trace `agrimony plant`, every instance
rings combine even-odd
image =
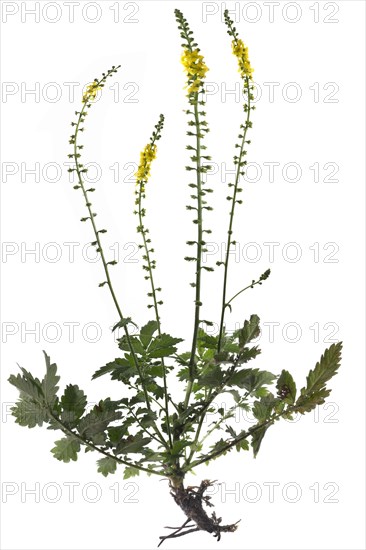
[[[91,197],[95,190],[84,183],[85,168],[81,161],[83,146],[80,141],[85,122],[98,92],[119,68],[114,66],[88,86],[83,96],[80,111],[76,111],[70,143],[72,147],[69,157],[75,165],[68,170],[76,175],[75,189],[85,202],[86,214],[80,221],[90,223],[94,235],[92,243],[101,259],[104,276],[99,286],[108,288],[118,315],[113,330],[121,329],[123,335],[118,340],[118,356],[96,371],[92,379],[108,375],[121,386],[121,399],[104,398],[87,413],[87,396],[77,385],[69,384],[60,394],[57,368],[45,352],[46,373],[42,381],[23,368],[19,374],[10,376],[9,381],[20,391],[19,400],[11,411],[17,423],[30,428],[44,425],[63,434],[51,451],[55,458],[66,463],[76,460],[82,448],[98,455],[98,471],[107,477],[123,465],[125,479],[144,472],[168,479],[172,496],[187,517],[183,525],[161,538],[160,542],[201,530],[211,533],[219,540],[222,533],[236,531],[237,523],[223,525],[220,518],[206,509],[213,506],[205,492],[212,482],[204,479],[198,487],[187,487],[184,482],[187,474],[233,450],[246,453],[251,447],[256,457],[268,429],[282,418],[291,419],[295,413],[305,414],[324,402],[331,392],[326,383],[336,374],[340,364],[342,343],[333,344],[325,351],[299,392],[291,374],[286,370],[276,374],[246,365],[261,352],[255,342],[260,332],[260,320],[254,313],[231,335],[225,329],[225,317],[235,299],[245,291],[263,283],[270,274],[268,270],[229,298],[228,291],[230,251],[235,244],[233,233],[235,212],[241,203],[241,178],[245,170],[249,131],[252,127],[253,71],[246,48],[226,10],[225,22],[243,85],[243,113],[233,159],[236,174],[229,186],[227,199],[230,203],[225,260],[215,267],[223,271],[219,333],[211,336],[201,326],[212,323],[202,317],[202,285],[213,268],[202,264],[202,256],[205,251],[207,235],[211,233],[205,221],[212,209],[209,203],[211,190],[203,176],[210,168],[205,139],[209,131],[205,108],[205,78],[208,68],[187,21],[179,10],[175,11],[183,48],[181,60],[185,72],[190,164],[185,168],[194,176],[188,184],[191,190],[191,201],[186,208],[193,213],[194,232],[187,244],[193,252],[184,259],[192,263],[194,302],[192,339],[185,351],[177,348],[184,340],[166,333],[160,318],[161,289],[155,281],[156,261],[147,221],[145,202],[151,170],[163,129],[165,117],[161,115],[147,144],[142,151],[136,175],[135,212],[145,279],[148,285],[148,308],[153,313],[152,319],[139,328],[136,320],[124,314],[112,285],[110,270],[117,263],[107,258],[101,242],[106,229],[98,227]],[[251,412],[257,423],[236,431],[231,422],[238,407]],[[214,422],[208,425],[205,421],[208,413],[213,413],[216,399],[226,393],[231,400],[226,410],[219,408]],[[169,382],[173,376],[178,378],[183,390],[179,400],[173,397]],[[132,335],[131,326],[139,330]]]

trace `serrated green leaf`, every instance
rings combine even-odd
[[[107,437],[105,432],[99,432],[95,434],[94,433],[91,437],[90,435],[89,437],[95,445],[104,445],[106,442],[106,437]]]
[[[255,358],[260,354],[261,354],[261,350],[256,346],[250,348],[246,347],[242,348],[238,357],[237,362],[238,364],[242,364],[246,363]]]
[[[139,407],[134,414],[137,416],[144,415],[148,413],[149,413],[149,411],[149,409],[146,407]],[[153,412],[154,411],[150,411],[151,412]]]
[[[116,472],[118,462],[113,458],[111,457],[107,457],[100,459],[97,461],[98,467],[97,471],[103,475],[105,477]]]
[[[130,425],[134,423],[134,419],[131,415],[130,417],[125,419],[123,425],[121,426],[112,426],[107,429],[108,436],[111,443],[115,446],[119,445],[118,444],[124,436],[128,434],[128,429]]]
[[[171,454],[176,457],[178,457],[183,449],[186,447],[191,445],[191,441],[185,441],[181,440],[179,441],[175,441],[171,450]]]
[[[95,372],[92,378],[93,380],[97,378],[106,374],[110,374],[113,380],[119,380],[125,382],[129,380],[132,376],[136,376],[138,373],[135,366],[131,366],[129,359],[128,360],[127,356],[123,358],[117,358],[113,361],[102,367]]]
[[[217,353],[215,353],[214,358],[216,363],[218,364],[231,363],[232,361],[232,355],[228,354],[230,353],[226,351],[221,351]]]
[[[197,392],[196,388],[194,387],[196,386],[193,386],[194,398],[196,400],[203,400],[205,396],[205,394],[201,392]]]
[[[302,396],[300,395],[295,405],[295,412],[299,412],[303,414],[317,408],[315,407],[324,403],[326,398],[331,394],[331,389],[324,388],[315,392],[310,395],[306,395]]]
[[[256,430],[252,435],[251,445],[253,449],[254,459],[257,455],[261,446],[262,442],[268,428],[268,426],[266,426]]]
[[[145,325],[141,328],[140,333],[140,340],[143,346],[146,348],[148,347],[152,339],[153,335],[158,329],[158,325],[157,321],[153,320],[151,320]]]
[[[42,426],[44,422],[48,422],[49,418],[46,408],[39,403],[35,401],[27,395],[21,392],[21,397],[14,407],[11,408],[12,415],[15,417],[15,421],[21,426],[32,428],[36,426]]]
[[[151,358],[156,358],[167,357],[173,355],[177,350],[175,345],[183,341],[181,338],[175,338],[167,334],[163,333],[152,340],[149,346],[148,351],[148,356]]]
[[[200,356],[205,351],[203,350],[209,349],[216,350],[218,345],[218,337],[216,336],[212,336],[207,334],[203,329],[199,328],[198,332],[197,343],[197,349]]]
[[[221,438],[218,442],[217,440],[216,443],[210,447],[214,453],[224,450],[228,442]]]
[[[100,444],[104,438],[103,435],[110,423],[122,417],[121,411],[116,410],[118,403],[106,399],[94,407],[91,412],[84,416],[80,421],[77,427],[79,434],[87,439],[92,439],[96,444]]]
[[[195,452],[198,452],[202,450],[203,445],[199,443],[192,443],[189,445],[191,450]]]
[[[249,321],[245,320],[243,328],[238,330],[234,334],[239,340],[240,347],[243,348],[251,341],[259,336],[260,332],[259,324],[260,320],[258,316],[254,314],[255,315],[251,315],[251,316]]]
[[[238,387],[247,389],[247,386],[258,369],[255,370],[251,369],[241,369],[243,370],[238,370],[232,374],[228,383],[229,386],[238,386]]]
[[[239,402],[241,398],[240,394],[239,394],[238,390],[225,390],[226,393],[230,393],[232,396],[235,402],[235,403],[239,403]]]
[[[185,367],[181,369],[180,369],[178,373],[178,377],[180,381],[187,381],[190,377],[190,372],[189,367]]]
[[[76,385],[70,385],[72,384],[66,386],[64,393],[61,398],[60,403],[62,408],[61,419],[64,422],[70,423],[72,424],[78,421],[82,416],[84,414],[87,403],[87,398],[83,391]]]
[[[277,414],[282,414],[286,407],[286,405],[285,401],[281,400],[278,398],[279,399],[276,403],[274,407],[274,412]],[[286,418],[286,415],[285,416]]]
[[[94,380],[106,374],[110,374],[114,369],[114,362],[111,362],[104,366],[99,368],[93,375],[92,378],[92,380]]]
[[[242,450],[246,451],[249,450],[249,442],[245,439],[242,440],[235,445],[236,449],[239,453]]]
[[[301,389],[300,394],[295,404],[295,410],[303,414],[312,410],[318,405],[322,404],[329,395],[331,390],[326,388],[326,384],[333,376],[337,374],[340,365],[342,346],[342,342],[333,344],[327,349],[325,351],[320,360],[316,365],[314,369],[310,371],[307,377],[307,386]]]
[[[278,396],[285,402],[291,404],[295,403],[296,397],[296,385],[291,374],[286,370],[282,370],[281,374],[277,381],[276,387],[278,392]]]
[[[166,366],[165,368],[161,365],[152,365],[154,366],[150,366],[147,372],[148,372],[148,375],[154,378],[162,378],[164,375],[164,370],[168,370],[168,368]]]
[[[236,353],[239,353],[241,348],[240,347],[238,344],[230,341],[228,341],[223,344],[222,349],[223,352],[227,352],[232,354]]]
[[[158,358],[169,357],[173,355],[177,350],[177,348],[175,347],[164,347],[166,348],[161,348],[153,350],[154,351],[149,352],[149,357],[152,358]]]
[[[301,390],[301,395],[308,394],[322,389],[325,385],[337,372],[340,365],[342,345],[340,341],[339,343],[333,344],[327,349],[326,349],[319,362],[315,366],[314,370],[310,370],[307,380],[307,386]]]
[[[139,476],[140,472],[137,468],[131,467],[125,467],[124,472],[123,479],[128,479],[132,477]]]
[[[62,461],[66,463],[70,463],[70,460],[75,461],[77,460],[77,454],[80,450],[80,442],[72,436],[69,436],[55,442],[55,447],[51,451],[56,459]]]
[[[152,381],[149,383],[146,382],[146,389],[154,395],[156,399],[159,399],[163,397],[164,395],[164,390],[162,386],[158,384],[154,381]]]
[[[42,382],[42,390],[47,404],[53,406],[57,398],[57,393],[59,388],[57,384],[61,378],[57,374],[57,366],[55,363],[51,364],[50,357],[43,351],[45,357],[46,365],[46,374]]]
[[[219,365],[213,365],[205,374],[198,379],[197,384],[202,387],[214,388],[219,386],[223,382],[224,378],[224,373],[221,369]]]
[[[132,324],[136,327],[138,326],[132,321],[131,317],[126,317],[128,318],[124,318],[119,321],[113,326],[112,331],[113,332],[118,328],[122,328],[127,327],[128,324]]]
[[[268,371],[261,371],[258,369],[243,369],[235,372],[230,378],[228,385],[231,386],[238,386],[239,388],[243,388],[250,392],[253,392],[262,387],[266,385],[270,385],[275,380],[276,376]]]
[[[268,389],[264,387],[261,387],[254,391],[253,395],[256,397],[261,398],[259,397],[264,397],[268,395]]]
[[[191,352],[184,352],[184,353],[177,355],[176,358],[177,363],[184,366],[188,366],[191,354]]]
[[[257,389],[267,385],[271,385],[273,382],[277,377],[272,373],[268,371],[259,371],[256,376],[255,389]]]
[[[268,406],[260,401],[256,401],[253,405],[252,410],[253,416],[258,420],[261,422],[266,420],[268,415]]]
[[[20,391],[35,399],[37,401],[43,401],[43,392],[41,383],[39,379],[34,377],[27,371],[24,368],[20,367],[23,374],[23,376],[19,374],[15,376],[16,375],[11,375],[8,380],[14,386]]]
[[[120,454],[137,453],[141,452],[144,448],[147,445],[151,442],[151,438],[147,437],[143,437],[140,433],[135,436],[130,436],[119,443],[116,450],[116,454]]]
[[[274,397],[272,393],[268,392],[266,396],[262,397],[259,401],[255,401],[253,405],[252,410],[253,415],[259,422],[263,422],[270,419],[274,409],[280,400]]]
[[[143,403],[145,402],[145,398],[144,393],[142,390],[138,392],[129,400],[129,405],[131,406],[135,405],[139,403]]]
[[[235,439],[237,437],[237,433],[236,432],[233,428],[232,426],[228,425],[227,426],[225,431],[229,433],[232,437],[233,438]]]
[[[147,428],[153,426],[154,426],[154,424],[157,419],[157,415],[155,411],[149,411],[141,418],[140,419],[140,423],[142,427]]]
[[[131,351],[131,346],[133,347],[135,354],[143,356],[145,355],[145,349],[140,340],[137,336],[129,336],[129,338],[125,335],[118,339],[118,345],[121,350],[126,351]]]

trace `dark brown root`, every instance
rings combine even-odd
[[[234,532],[237,528],[239,521],[233,524],[227,525],[221,525],[222,518],[217,518],[215,511],[209,516],[202,506],[204,504],[209,507],[214,507],[210,501],[211,497],[203,495],[209,487],[215,483],[208,480],[203,480],[199,487],[190,487],[184,488],[183,483],[177,486],[170,484],[171,490],[171,494],[176,502],[180,507],[188,518],[180,528],[165,527],[169,529],[175,529],[174,533],[164,536],[160,536],[159,548],[166,539],[180,537],[198,531],[205,531],[214,535],[219,542],[222,532]]]

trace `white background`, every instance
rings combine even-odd
[[[83,160],[100,164],[103,173],[93,197],[99,228],[106,227],[105,249],[118,243],[121,263],[111,271],[125,313],[142,324],[150,318],[145,306],[146,285],[135,249],[134,184],[125,180],[162,111],[167,119],[148,191],[149,226],[157,253],[157,276],[165,302],[162,314],[164,329],[190,339],[193,316],[192,265],[182,261],[195,229],[185,208],[189,194],[190,175],[183,167],[188,164],[183,70],[179,62],[181,49],[173,11],[177,7],[186,14],[210,69],[206,79],[211,85],[206,108],[211,130],[206,143],[214,161],[232,170],[233,145],[243,116],[238,96],[224,93],[239,82],[236,64],[221,16],[224,3],[179,1],[173,2],[76,2],[73,23],[67,2],[2,2],[3,155],[3,271],[2,448],[2,548],[7,549],[153,549],[165,525],[179,525],[184,518],[169,496],[167,482],[143,476],[124,482],[121,471],[106,479],[96,472],[96,456],[80,454],[78,462],[66,465],[56,461],[49,452],[57,434],[40,429],[27,430],[16,425],[7,411],[18,395],[6,381],[18,363],[38,376],[44,375],[42,348],[58,363],[62,384],[79,383],[92,402],[107,396],[120,397],[120,386],[106,378],[90,383],[91,373],[119,354],[109,328],[117,319],[107,288],[96,287],[103,278],[101,265],[83,259],[82,248],[93,239],[90,227],[78,221],[85,214],[81,195],[73,190],[65,167],[74,109],[79,109],[82,86],[115,64],[123,65],[88,116]],[[234,223],[239,255],[232,263],[229,286],[231,295],[270,267],[273,273],[265,284],[239,297],[227,322],[229,330],[255,312],[262,318],[262,351],[255,365],[279,373],[283,367],[292,372],[300,388],[330,339],[345,341],[341,372],[331,383],[330,403],[295,423],[281,422],[268,432],[256,461],[250,454],[234,452],[189,476],[189,484],[208,477],[224,482],[215,495],[216,510],[226,524],[242,518],[238,532],[224,536],[219,544],[205,532],[165,543],[165,548],[280,549],[364,549],[363,528],[364,399],[363,234],[364,198],[363,141],[364,2],[275,2],[273,20],[267,2],[227,2],[228,8],[237,10],[237,27],[248,48],[262,97],[257,101],[248,160],[261,166],[261,178],[245,183],[244,203]],[[227,219],[225,175],[219,172],[209,178],[215,190],[207,225],[213,229],[212,250],[224,243]],[[205,275],[204,318],[218,320],[221,273]],[[283,178],[282,169],[288,163],[297,163],[303,172],[296,183],[291,169]],[[333,171],[325,163],[336,163],[339,169],[332,183],[323,179]],[[280,163],[271,182],[267,162]],[[70,342],[68,323],[76,323],[74,342]],[[287,244],[296,242],[302,256],[293,262],[295,249]],[[120,163],[120,178],[114,183],[114,163]],[[39,163],[40,177],[25,172]],[[76,243],[74,261],[69,261],[70,243]],[[319,182],[314,181],[314,163],[320,166]],[[279,323],[271,340],[268,323]],[[218,253],[209,255],[209,265],[222,258]],[[39,21],[25,10],[40,9]],[[273,259],[266,243],[277,243]],[[70,97],[68,83],[75,83],[75,97]],[[100,327],[101,335],[89,328],[88,322]],[[38,245],[40,254],[23,254]],[[269,96],[270,83],[275,83],[273,101]],[[26,332],[38,325],[40,336]],[[76,484],[74,498],[70,499],[70,484]],[[39,86],[39,95],[24,93]],[[314,254],[314,243],[319,243],[319,259]],[[40,496],[27,494],[34,487]],[[272,499],[268,485],[275,487]],[[57,176],[56,164],[64,171]]]

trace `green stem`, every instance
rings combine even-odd
[[[121,321],[124,318],[115,293],[113,287],[110,276],[108,266],[98,231],[95,224],[94,215],[91,209],[91,205],[88,194],[83,181],[80,167],[77,155],[77,141],[80,123],[86,108],[86,102],[84,105],[79,115],[75,130],[74,153],[75,162],[78,181],[83,193],[93,230],[97,244],[97,249],[100,254],[107,282],[111,295]],[[128,344],[141,380],[147,406],[150,410],[149,396],[143,382],[142,374],[134,349],[132,345],[127,327],[125,325],[124,330]]]
[[[261,424],[259,424],[233,439],[233,441],[227,443],[221,450],[215,451],[196,461],[183,467],[183,471],[187,472],[192,469],[201,464],[209,461],[216,458],[229,450],[241,441],[247,438],[260,429],[270,426],[276,420],[282,416],[288,411],[282,411],[284,412],[272,416],[272,418],[265,422]]]
[[[198,330],[200,321],[201,293],[202,250],[203,231],[202,206],[202,191],[201,168],[201,135],[200,120],[198,110],[198,93],[195,94],[194,114],[196,133],[196,173],[197,195],[197,245],[196,256],[197,260],[196,265],[196,278],[195,309],[194,326],[192,342],[191,354],[189,363],[191,380],[193,380],[195,373],[194,369],[195,361],[195,356],[197,345]]]
[[[190,378],[187,385],[185,400],[184,405],[186,409],[188,406],[193,386],[193,382],[195,374],[195,358],[199,325],[200,321],[201,293],[202,250],[203,231],[202,222],[203,224],[202,214],[202,191],[201,168],[201,143],[200,122],[198,110],[198,93],[195,93],[194,115],[196,131],[196,174],[197,196],[197,242],[196,257],[195,304],[194,325],[191,352],[189,363],[189,372]]]
[[[198,100],[199,92],[195,92],[189,95],[189,104],[194,106],[194,123],[196,130],[196,146],[195,151],[196,155],[196,180],[197,202],[197,243],[196,258],[195,303],[194,324],[191,350],[189,364],[189,380],[187,385],[184,403],[184,407],[188,408],[190,398],[193,386],[193,382],[195,375],[195,357],[196,353],[198,332],[200,320],[201,294],[202,246],[203,237],[202,216],[202,190],[201,167],[201,126],[198,108]],[[181,36],[186,42],[187,49],[191,52],[197,45],[194,41],[193,35],[181,11],[176,9],[175,13],[181,32]]]
[[[142,182],[139,182],[140,188],[138,198],[138,208],[139,224],[141,231],[147,264],[151,288],[151,292],[153,300],[153,305],[156,319],[158,327],[158,332],[161,336],[161,326],[159,313],[155,286],[153,278],[152,261],[151,263],[150,253],[146,237],[146,233],[143,221],[142,196],[141,185],[142,187]]]
[[[206,416],[206,409],[204,413],[201,416],[197,429],[195,438],[193,444],[194,446],[198,443],[204,420]],[[185,464],[187,467],[190,463],[196,451],[193,448],[190,452],[188,459],[187,459]]]
[[[238,292],[226,303],[225,307],[228,307],[233,300],[243,292],[248,289],[253,287],[258,284],[261,284],[262,279],[258,279],[258,280],[253,282],[252,284],[247,286]]]
[[[153,275],[153,268],[151,260],[149,247],[147,241],[145,228],[143,221],[142,196],[143,182],[138,182],[139,186],[138,199],[138,207],[139,225],[143,240],[143,243],[149,276],[153,301],[153,305],[158,328],[158,333],[161,337],[161,325],[158,306],[158,302],[156,292]],[[161,365],[163,369],[164,396],[165,404],[166,424],[170,447],[172,447],[173,443],[169,418],[169,397],[167,384],[166,367],[163,357],[161,360]],[[153,146],[155,140],[153,138],[152,144]]]
[[[81,111],[80,111],[75,130],[74,149],[74,157],[78,181],[83,193],[95,237],[97,244],[97,249],[100,254],[107,282],[111,295],[121,321],[124,318],[115,293],[113,287],[103,249],[98,231],[95,224],[94,215],[91,209],[91,204],[83,181],[81,169],[78,159],[77,146],[77,142],[79,131],[79,127],[83,117],[86,112],[87,102],[85,102]],[[137,357],[131,341],[127,326],[124,326],[124,330],[131,353],[142,384],[144,394],[146,403],[148,409],[151,410],[151,407],[148,393],[145,386],[143,377]],[[167,443],[155,423],[154,425],[156,431],[165,447],[167,447]],[[102,82],[106,78],[99,80],[98,85]]]
[[[237,162],[237,166],[235,182],[229,221],[229,225],[227,242],[226,255],[224,265],[224,273],[222,297],[222,306],[219,332],[218,347],[218,352],[220,352],[222,343],[225,313],[227,305],[226,300],[227,284],[230,253],[230,249],[232,244],[232,231],[234,218],[235,208],[241,169],[241,163],[243,158],[247,132],[249,126],[251,107],[250,91],[249,86],[249,77],[246,76],[245,86],[247,90],[248,99],[247,108],[247,116],[240,148],[240,151]]]

